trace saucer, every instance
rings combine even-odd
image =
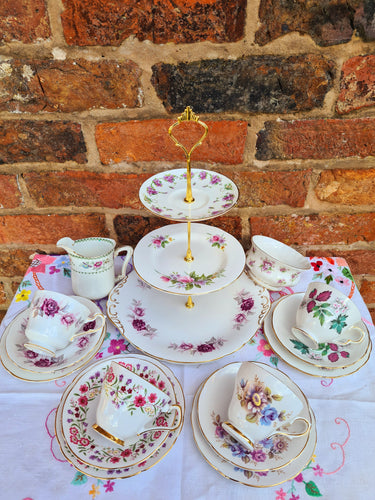
[[[282,468],[266,471],[253,471],[241,468],[221,458],[212,448],[203,435],[199,427],[198,418],[197,402],[201,388],[200,386],[194,398],[191,415],[191,421],[195,443],[206,461],[223,476],[227,478],[245,485],[255,487],[270,487],[278,485],[298,475],[306,466],[310,461],[315,451],[317,436],[315,416],[310,407],[311,428],[306,446],[297,458]]]
[[[309,435],[289,439],[283,436],[276,435],[257,443],[253,450],[246,449],[226,432],[221,425],[227,418],[227,414],[237,373],[242,363],[237,362],[229,364],[215,371],[201,386],[201,390],[197,400],[197,419],[201,432],[218,456],[237,467],[248,470],[261,472],[283,468],[301,455],[308,443]],[[292,382],[288,376],[272,367],[261,363],[254,362],[254,364],[264,368],[280,380],[292,391],[296,394],[303,404],[303,408],[299,416],[303,417],[310,421],[309,406],[305,396],[296,384]]]
[[[147,283],[158,290],[179,295],[200,295],[219,290],[235,281],[243,271],[245,266],[245,253],[239,241],[230,234],[222,230],[209,225],[192,223],[191,228],[190,246],[193,258],[190,263],[185,260],[188,248],[188,224],[174,224],[165,226],[150,232],[139,241],[134,250],[133,257],[134,268],[138,275]]]
[[[297,310],[304,295],[303,293],[297,293],[283,297],[274,308],[272,316],[272,324],[273,330],[279,342],[294,356],[306,362],[322,368],[330,369],[350,366],[363,358],[366,354],[369,342],[369,334],[363,321],[361,325],[367,335],[363,341],[359,343],[352,343],[345,346],[341,346],[333,343],[320,343],[318,349],[313,349],[304,344],[296,339],[292,333],[291,329],[294,325],[293,318],[295,318]]]
[[[71,387],[70,385],[63,394],[55,416],[55,432],[62,454],[66,459],[70,463],[80,472],[86,475],[100,479],[120,479],[134,476],[149,469],[159,462],[170,451],[181,431],[183,422],[179,428],[169,433],[164,444],[159,448],[147,459],[135,466],[126,467],[114,469],[104,469],[86,464],[76,458],[65,441],[60,423],[62,418],[62,409],[66,403],[66,399]],[[183,392],[180,383],[169,368],[154,360],[150,361],[146,356],[135,354],[130,355],[132,356],[118,355],[107,358],[108,363],[113,360],[125,362],[130,358],[148,362],[148,363],[160,368],[164,371],[174,388],[176,399],[182,409],[182,415],[184,415],[185,404]],[[72,384],[80,377],[82,376],[94,366],[100,365],[102,361],[88,368],[75,379]]]
[[[264,321],[263,326],[264,334],[273,351],[288,365],[306,374],[318,377],[327,378],[336,378],[352,374],[359,370],[363,366],[366,364],[370,356],[372,346],[371,339],[369,339],[367,348],[364,356],[359,360],[348,366],[337,367],[333,367],[329,369],[312,364],[300,359],[289,351],[279,340],[272,326],[272,318],[273,312],[278,303],[284,299],[282,298],[272,304],[271,308]]]
[[[222,215],[234,207],[238,199],[238,189],[232,180],[221,174],[204,170],[191,168],[191,183],[194,202],[190,203],[185,202],[187,183],[186,169],[179,168],[156,174],[145,181],[139,191],[139,198],[146,209],[160,217],[178,221],[199,221]]]
[[[76,378],[67,391],[62,408],[61,427],[65,441],[73,454],[81,462],[94,467],[106,469],[115,469],[137,465],[151,456],[156,450],[162,446],[168,437],[169,431],[151,431],[126,439],[123,445],[116,444],[95,431],[92,426],[96,421],[96,412],[104,379],[110,364],[111,360],[105,359],[86,370],[84,374]],[[128,356],[124,362],[127,368],[150,382],[168,395],[174,404],[175,401],[175,393],[171,382],[163,371],[148,360],[147,361]],[[173,411],[155,418],[150,427],[159,426],[172,426],[176,417],[175,412]],[[116,357],[117,363],[121,361]]]
[[[100,349],[106,334],[106,325],[99,331],[76,339],[65,348],[59,351],[59,355],[53,358],[34,353],[24,347],[24,343],[27,339],[24,333],[29,313],[29,309],[24,309],[11,321],[2,334],[0,341],[0,355],[1,361],[5,369],[15,377],[26,381],[37,382],[42,382],[59,379],[66,376],[81,368],[91,360]],[[74,297],[89,308],[91,313],[101,312],[98,306],[88,299],[81,297]]]
[[[270,306],[269,292],[258,286],[244,273],[231,285],[217,292],[197,297],[193,308],[189,309],[185,306],[186,298],[174,295],[161,293],[144,283],[135,272],[131,272],[126,279],[120,282],[110,293],[107,303],[107,316],[121,333],[132,345],[153,357],[176,363],[200,363],[215,360],[239,350],[245,343],[249,341],[259,328]]]

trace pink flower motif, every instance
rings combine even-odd
[[[302,473],[298,474],[294,479],[295,481],[299,483],[303,482],[303,477]]]
[[[323,476],[323,472],[324,472],[322,468],[317,464],[314,468],[313,466],[314,474],[316,476],[322,477]]]
[[[160,247],[161,245],[161,239],[157,238],[152,241],[152,242],[155,246]]]
[[[113,491],[113,487],[115,484],[115,482],[113,481],[108,480],[103,486],[106,492],[111,492]]]
[[[294,495],[294,493],[293,493],[289,500],[299,500],[300,498],[300,496],[298,495]]]
[[[77,401],[78,405],[81,406],[87,406],[88,402],[88,400],[86,396],[80,396]]]
[[[167,276],[161,276],[161,279],[166,282],[169,282],[170,280],[171,279]]]
[[[112,339],[108,348],[108,352],[110,353],[117,354],[121,354],[122,351],[126,351],[126,345],[124,339]]]
[[[346,358],[350,357],[349,356],[349,353],[346,351],[341,351],[340,353],[341,357]]]
[[[73,314],[69,313],[61,317],[61,323],[66,326],[68,327],[75,323],[75,317]]]
[[[165,417],[161,416],[158,416],[156,420],[156,424],[158,427],[163,426],[167,426],[168,424],[166,420],[165,421]]]
[[[148,397],[148,399],[150,403],[154,403],[157,399],[157,397],[156,393],[151,393]]]
[[[138,394],[134,399],[134,405],[137,407],[141,407],[145,405],[146,404],[146,400],[143,395]]]
[[[332,353],[328,355],[328,358],[330,362],[337,362],[339,358],[339,356],[337,352],[332,352]]]
[[[316,304],[317,303],[313,300],[307,303],[307,312],[310,313],[311,313]]]
[[[180,343],[179,349],[184,350],[189,350],[193,348],[193,344],[189,343],[185,343],[185,342],[181,344]]]
[[[156,431],[153,435],[153,439],[159,439],[162,433],[162,431]]]
[[[150,383],[155,386],[157,385],[157,380],[153,377],[152,376],[149,380]]]
[[[276,500],[284,500],[286,499],[286,495],[287,495],[285,491],[282,488],[278,491],[276,491]]]
[[[263,353],[264,356],[269,357],[274,354],[272,350],[271,347],[267,341],[263,339],[261,339],[258,345],[257,350]]]
[[[109,384],[110,383],[114,380],[115,376],[112,368],[110,367],[107,372],[106,375],[106,380]]]
[[[45,255],[38,257],[34,258],[34,259],[30,265],[29,270],[28,268],[27,273],[31,272],[40,273],[45,273],[46,267],[48,265],[53,263],[56,259],[56,257],[48,256],[49,255]]]
[[[59,273],[60,271],[61,270],[55,267],[56,266],[51,266],[49,270],[49,274],[51,275],[55,273]]]
[[[85,383],[84,385],[81,385],[79,389],[81,393],[84,393],[88,391],[88,387]]]
[[[78,434],[78,429],[75,427],[70,427],[70,429],[69,430],[71,435],[75,435]]]
[[[77,437],[75,436],[77,435],[71,435],[70,438],[70,442],[74,444],[78,444],[79,441]]]
[[[101,267],[103,263],[102,261],[98,261],[94,263],[94,267],[97,268]]]
[[[246,321],[246,315],[242,313],[240,313],[235,316],[234,321],[237,323],[244,323],[242,322]]]
[[[189,283],[194,282],[194,278],[193,278],[189,276],[183,276],[185,277],[181,277],[179,281],[182,283]]]
[[[111,457],[110,460],[111,463],[118,463],[120,460],[120,458],[118,457]]]
[[[165,387],[165,382],[161,380],[160,382],[159,380],[158,386],[160,390],[163,390]]]
[[[80,439],[80,443],[81,445],[86,447],[89,446],[90,442],[87,438],[84,437]]]
[[[331,297],[332,292],[330,291],[324,291],[317,295],[316,300],[323,302],[327,300]]]

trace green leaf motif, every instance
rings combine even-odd
[[[343,315],[341,313],[337,318],[331,321],[331,324],[330,329],[334,329],[335,330],[340,334],[342,331],[347,325],[348,324],[344,321],[347,319],[347,315]]]
[[[87,482],[88,479],[87,476],[79,472],[76,472],[75,476],[71,484],[76,485],[81,485]]]
[[[301,351],[301,354],[309,354],[309,348],[303,343],[299,341],[292,339],[289,340],[294,344],[294,348]]]
[[[305,483],[305,488],[306,492],[309,496],[318,497],[322,496],[322,495],[319,490],[315,483],[312,481],[308,481],[310,482]]]
[[[63,268],[63,275],[69,277],[71,277],[71,270],[68,268]]]
[[[328,284],[333,281],[333,277],[334,276],[330,275],[326,277],[325,280],[326,284]]]
[[[275,356],[271,356],[270,359],[270,361],[276,368],[278,365],[279,358]]]
[[[342,274],[347,278],[354,282],[354,279],[349,269],[347,268],[343,268],[342,270]]]

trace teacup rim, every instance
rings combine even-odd
[[[308,257],[305,256],[291,246],[284,243],[271,237],[263,235],[258,235],[251,236],[251,242],[257,249],[270,257],[274,260],[281,264],[285,265],[294,270],[301,272],[309,270],[311,267]],[[256,240],[261,239],[259,238],[275,243],[281,247],[286,249],[293,254],[294,257],[298,257],[301,261],[301,265],[295,265],[280,259],[279,257],[275,256],[268,251],[262,248]]]

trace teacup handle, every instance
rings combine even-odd
[[[118,256],[120,252],[126,251],[127,253],[126,257],[122,265],[121,272],[116,278],[115,276],[115,283],[117,283],[121,280],[125,278],[126,274],[127,265],[133,253],[133,248],[130,246],[122,246],[115,250],[114,254],[114,258]]]
[[[350,332],[351,331],[355,330],[360,332],[359,336],[360,335],[358,339],[349,338],[346,342],[340,343],[338,342],[339,345],[346,345],[352,343],[356,344],[357,343],[361,343],[363,340],[365,336],[365,331],[356,323],[350,328]]]
[[[76,338],[85,335],[89,335],[98,331],[102,329],[106,321],[104,315],[100,313],[96,313],[91,317],[87,319],[89,320],[85,323],[93,321],[99,318],[100,318],[100,324],[99,326],[92,329],[90,329],[86,331],[82,331],[75,334],[70,338],[70,341],[72,341]]]
[[[174,405],[170,405],[169,410],[170,411],[174,409],[176,410],[176,413],[178,417],[178,421],[177,422],[174,426],[170,427],[159,426],[146,429],[141,432],[137,434],[140,435],[146,432],[158,430],[165,431],[170,431],[175,430],[179,427],[180,427],[182,420],[182,411],[181,406],[177,404],[172,404]]]
[[[305,423],[305,427],[303,431],[299,432],[284,432],[280,430],[281,429],[275,431],[271,436],[274,435],[283,435],[290,438],[303,436],[309,432],[311,427],[311,425],[310,421],[303,417],[298,417],[289,424],[292,425],[296,422],[300,421]]]

